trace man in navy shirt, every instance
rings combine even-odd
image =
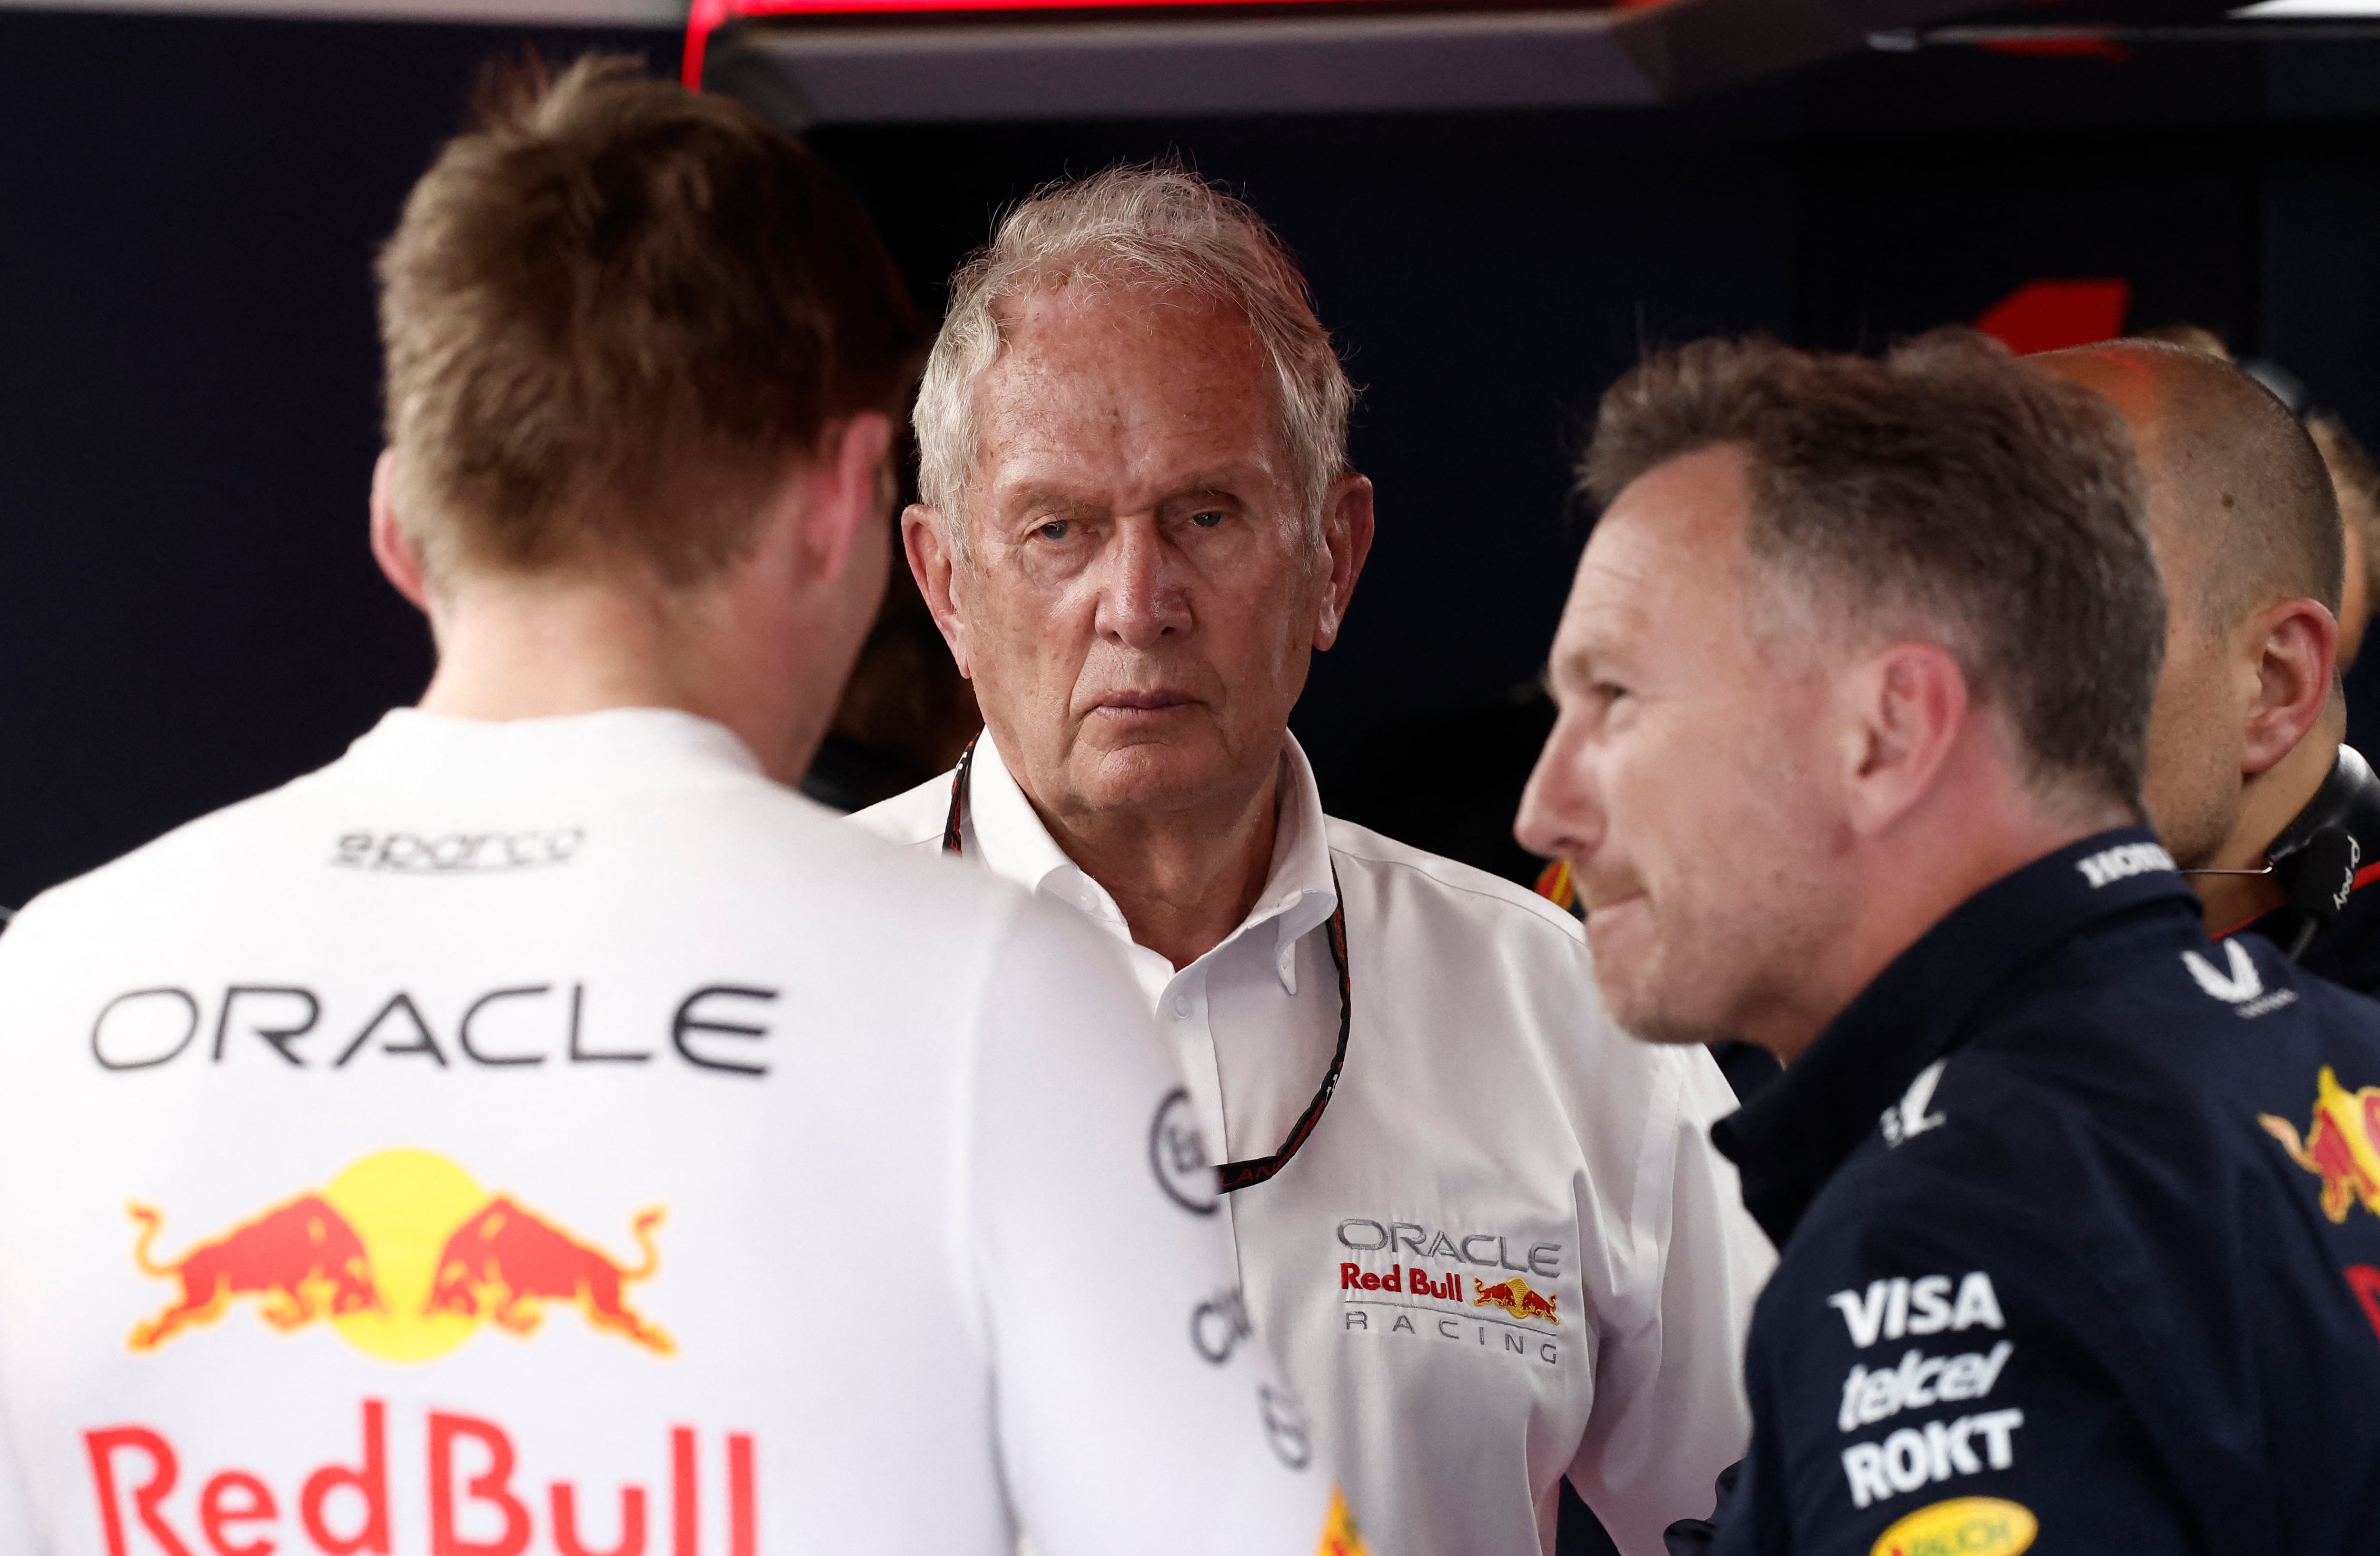
[[[2380,1525],[2380,1007],[2297,970],[2262,940],[2208,941],[2192,894],[2142,817],[2142,768],[2166,619],[2130,443],[2107,404],[1962,334],[1925,337],[1880,361],[1804,355],[1768,342],[1706,342],[1649,359],[1606,395],[1585,476],[1607,508],[1585,554],[1551,661],[1560,716],[1524,801],[1522,840],[1572,864],[1608,1002],[1622,1024],[1651,1041],[1743,1038],[1787,1061],[1785,1076],[1713,1132],[1782,1258],[1755,1315],[1745,1363],[1755,1427],[1749,1456],[1710,1526],[1673,1530],[1673,1547],[1744,1553],[2284,1552],[2301,1556],[2372,1550]]]
[[[2361,754],[2342,743],[2348,716],[2338,676],[2345,546],[2338,493],[2318,447],[2292,411],[2262,384],[2223,359],[2172,346],[2128,339],[2035,356],[2026,365],[2099,393],[2123,418],[2143,469],[2148,530],[2167,590],[2169,634],[2150,728],[2144,798],[2160,835],[2201,897],[2209,931],[2222,937],[2246,929],[2272,941],[2301,966],[2367,993],[2380,992],[2380,784]]]

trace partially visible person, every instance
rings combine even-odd
[[[2344,559],[2343,592],[2338,614],[2339,626],[2338,664],[2342,672],[2357,661],[2380,590],[2380,472],[2368,450],[2338,416],[2321,410],[2304,418],[2304,425],[2328,472],[2343,522]]]
[[[2214,330],[2192,322],[2176,322],[2139,331],[2135,338],[2174,346],[2209,356],[2227,362],[2234,361],[2235,358],[2227,341]]]
[[[2341,517],[2332,478],[2313,439],[2283,403],[2246,373],[2212,355],[2133,340],[2029,357],[2029,367],[2098,393],[2122,417],[2144,474],[2149,531],[2168,595],[2168,636],[2150,733],[2145,802],[2163,842],[2199,893],[2210,933],[2257,932],[2306,967],[2369,993],[2380,985],[2380,780],[2344,738],[2347,712],[2336,665],[2344,564]]]
[[[439,663],[419,708],[395,711],[329,768],[188,826],[30,905],[0,942],[0,1550],[69,1556],[260,1552],[791,1551],[1006,1553],[1020,1526],[1042,1553],[1355,1551],[1314,1431],[1245,1324],[1226,1241],[1152,1174],[1147,1133],[1175,1082],[1130,984],[1099,938],[996,880],[900,857],[783,786],[806,767],[880,598],[890,554],[892,432],[922,355],[923,331],[864,214],[814,158],[740,106],[589,60],[542,91],[511,91],[423,176],[380,261],[389,441],[371,490],[370,541],[390,580],[430,616]]]
[[[2270,361],[2252,360],[2240,364],[2242,371],[2272,393],[2302,422],[2327,469],[2343,522],[2345,562],[2343,590],[2335,613],[2339,625],[2338,665],[2342,672],[2355,662],[2374,604],[2374,577],[2380,577],[2380,471],[2362,444],[2338,415],[2315,407],[2303,383]],[[2210,329],[2184,322],[2144,330],[2138,338],[2181,347],[2229,362],[2238,360],[2226,342]]]
[[[1746,1203],[1782,1249],[1747,1343],[1754,1447],[1714,1521],[1673,1529],[1672,1549],[1742,1553],[2368,1551],[2380,1517],[2380,1192],[2368,1101],[2380,1098],[2380,1006],[2296,969],[2255,936],[2211,942],[2186,885],[2143,821],[2141,791],[2166,615],[2123,424],[2097,396],[2024,368],[1979,336],[1948,331],[1875,359],[1806,355],[1770,342],[1706,342],[1651,358],[1606,395],[1585,470],[1604,511],[1586,548],[1551,657],[1560,714],[1521,812],[1522,840],[1572,864],[1590,905],[1586,929],[1614,1016],[1656,1043],[1744,1038],[1788,1061],[1783,1076],[1713,1134],[1742,1170]]]
[[[1705,1504],[1709,1476],[1742,1451],[1739,1334],[1770,1256],[1704,1133],[1730,1099],[1706,1056],[1633,1046],[1607,1020],[1578,925],[1522,888],[1330,818],[1288,721],[1314,655],[1337,641],[1373,536],[1372,484],[1347,462],[1348,381],[1291,258],[1253,210],[1183,170],[1118,169],[1038,194],[959,273],[916,407],[922,504],[904,516],[910,566],[985,714],[986,733],[952,772],[856,819],[916,853],[957,855],[1068,908],[1121,951],[1174,1045],[1188,1083],[1150,1149],[1167,1162],[1208,1141],[1225,1175],[1180,1186],[1234,1241],[1257,1331],[1274,1339],[1341,1466],[1365,1538],[1392,1556],[1536,1556],[1554,1548],[1566,1476],[1630,1556],[1658,1551],[1665,1524]],[[937,951],[922,934],[898,942],[920,958]]]

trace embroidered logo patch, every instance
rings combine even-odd
[[[2313,1120],[2302,1138],[2293,1122],[2270,1114],[2259,1114],[2259,1123],[2300,1167],[2322,1179],[2320,1204],[2329,1219],[2342,1224],[2356,1202],[2380,1215],[2380,1088],[2366,1087],[2350,1093],[2340,1085],[2332,1067],[2325,1065],[2318,1073]]]
[[[1935,1091],[1948,1063],[1939,1059],[1920,1071],[1899,1103],[1884,1112],[1880,1124],[1888,1146],[1895,1148],[1916,1136],[1941,1125],[1946,1120],[1941,1112],[1927,1112]]]

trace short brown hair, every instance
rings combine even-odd
[[[1803,353],[1766,338],[1702,341],[1650,358],[1607,392],[1582,473],[1586,490],[1604,504],[1653,467],[1710,446],[1740,445],[1751,460],[1746,545],[1755,573],[1755,606],[1772,620],[1799,603],[1811,618],[1863,638],[1880,632],[1926,634],[1956,657],[1975,697],[2006,711],[2035,785],[2140,808],[2148,720],[2162,655],[2166,603],[2145,530],[2140,474],[2121,420],[2095,394],[2022,371],[1998,345],[1967,330],[1941,330],[1900,346],[1881,359]]]
[[[434,577],[457,562],[515,571],[557,565],[597,547],[639,555],[671,584],[694,583],[741,553],[767,492],[836,419],[868,409],[898,417],[922,359],[926,334],[896,270],[858,204],[814,156],[736,103],[646,78],[635,60],[589,56],[549,83],[535,67],[496,80],[483,95],[480,128],[450,142],[417,186],[378,261],[388,441],[399,453],[398,506]]]
[[[2343,539],[2338,499],[2323,454],[2295,412],[2263,382],[2228,359],[2168,342],[2119,339],[2076,351],[2149,370],[2155,431],[2143,435],[2151,471],[2171,493],[2169,508],[2185,539],[2204,558],[2196,600],[2169,600],[2169,607],[2185,606],[2205,628],[2224,634],[2277,599],[2313,598],[2337,614],[2343,590]]]

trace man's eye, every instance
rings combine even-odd
[[[1212,529],[1220,523],[1224,516],[1220,510],[1206,510],[1192,514],[1191,520],[1194,524],[1202,529]]]
[[[1063,541],[1071,533],[1073,520],[1057,519],[1042,524],[1036,532],[1042,538],[1053,541]]]
[[[1601,682],[1594,685],[1591,689],[1596,698],[1608,706],[1627,695],[1627,688],[1615,683]]]

